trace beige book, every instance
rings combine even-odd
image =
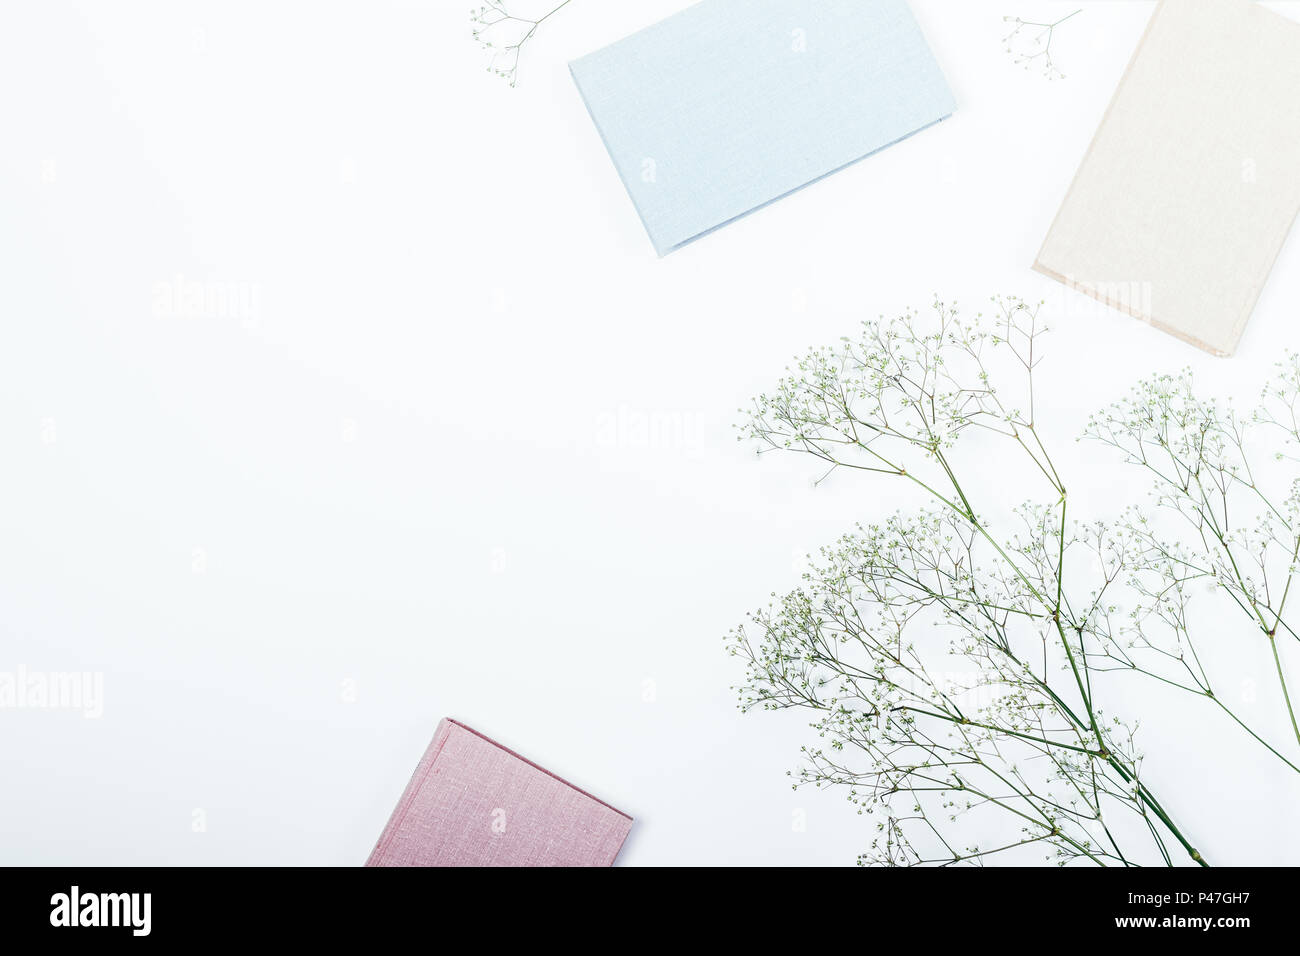
[[[1249,0],[1161,0],[1040,251],[1034,269],[1217,355],[1232,354],[1300,207],[1300,25]]]

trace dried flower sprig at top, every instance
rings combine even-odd
[[[548,9],[543,5],[547,0],[532,0],[543,12],[528,16],[512,13],[506,3],[527,4],[530,0],[485,0],[484,4],[470,10],[473,38],[490,53],[487,71],[504,79],[512,88],[517,85],[522,50],[541,25],[569,4],[572,0],[551,0],[553,5]],[[1006,50],[1016,64],[1028,70],[1038,64],[1048,79],[1064,79],[1065,75],[1054,63],[1052,46],[1057,29],[1083,11],[1075,11],[1053,22],[1028,20],[1018,16],[1003,16],[1003,22],[1011,25],[1011,30],[1003,39]]]
[[[1279,505],[1266,496],[1247,453],[1247,430],[1259,427],[1300,448],[1300,359],[1285,362],[1259,413],[1247,420],[1194,396],[1189,375],[1153,377],[1091,422],[1086,436],[1118,449],[1158,480],[1157,511],[1172,519],[1169,535],[1157,518],[1132,510],[1112,524],[1077,524],[1067,514],[1068,493],[1034,421],[1033,378],[1041,329],[1037,309],[1017,299],[996,299],[996,329],[963,322],[955,309],[936,301],[932,323],[915,314],[866,324],[861,336],[809,353],[775,390],[756,399],[740,429],[761,450],[809,454],[827,469],[905,483],[932,502],[922,510],[859,526],[814,561],[802,584],[728,635],[728,647],[747,667],[739,698],[743,709],[808,709],[823,744],[806,748],[795,786],[843,786],[862,812],[878,815],[877,834],[858,862],[889,865],[978,864],[999,853],[1023,861],[1037,849],[1057,865],[1209,864],[1177,817],[1177,797],[1157,793],[1135,742],[1136,720],[1106,710],[1111,672],[1126,672],[1196,696],[1266,758],[1300,774],[1300,744],[1285,662],[1300,638],[1287,618],[1300,551],[1300,480]],[[1271,740],[1220,696],[1200,654],[1190,604],[1208,594],[1199,581],[1226,595],[1277,665],[1273,705],[1288,716],[1295,739]],[[1004,467],[1018,457],[1045,491],[1017,510],[1014,529],[998,530],[973,499],[955,450],[960,440],[977,432],[1005,446]],[[1001,356],[1023,372],[1025,411],[1006,401],[993,383],[990,359]],[[1235,513],[1244,507],[1262,515],[1248,531]]]
[[[516,86],[521,52],[525,44],[531,39],[542,24],[569,4],[572,0],[560,0],[550,9],[535,19],[511,14],[506,8],[504,0],[489,0],[482,6],[471,10],[471,20],[473,24],[473,38],[491,52],[488,71],[506,80],[511,87]]]
[[[1012,31],[1002,40],[1006,45],[1006,52],[1011,55],[1016,65],[1021,65],[1027,70],[1036,64],[1041,65],[1044,75],[1049,79],[1064,79],[1066,75],[1056,67],[1052,57],[1052,45],[1057,28],[1079,14],[1082,10],[1075,11],[1053,22],[1030,21],[1019,17],[1005,16],[1003,21],[1013,25]]]

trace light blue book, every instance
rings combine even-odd
[[[905,0],[707,0],[571,64],[572,75],[657,252],[662,255],[949,116],[955,108],[953,96]]]

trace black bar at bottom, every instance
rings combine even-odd
[[[739,869],[691,872],[625,868],[539,873],[522,870],[393,870],[294,868],[0,868],[0,929],[7,944],[75,936],[77,944],[224,943],[283,941],[294,944],[372,945],[409,938],[449,944],[477,925],[494,944],[511,937],[588,936],[613,945],[694,927],[733,934],[735,946],[771,943],[765,927],[800,935],[869,939],[895,922],[917,942],[991,933],[1029,940],[1039,932],[1072,939],[1135,936],[1184,942],[1194,935],[1226,944],[1258,929],[1289,938],[1297,922],[1296,869],[1085,870],[1081,869],[851,870],[836,874],[796,869]],[[429,932],[450,923],[459,928],[454,935]]]

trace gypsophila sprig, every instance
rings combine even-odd
[[[523,47],[531,40],[541,25],[569,4],[572,0],[561,0],[535,19],[511,14],[506,6],[506,0],[486,0],[485,4],[470,11],[473,26],[472,35],[490,54],[488,71],[505,80],[511,88],[517,85],[520,60]],[[526,0],[510,0],[516,5]]]
[[[1040,66],[1044,76],[1050,80],[1064,79],[1066,75],[1057,68],[1052,56],[1052,45],[1057,29],[1083,11],[1077,10],[1072,13],[1053,22],[1030,21],[1019,17],[1006,16],[1002,19],[1011,26],[1011,31],[1003,40],[1007,54],[1011,56],[1014,62],[1027,70]]]
[[[808,453],[823,465],[819,481],[842,469],[919,488],[933,501],[929,509],[863,527],[820,554],[799,587],[728,635],[729,650],[745,663],[746,679],[738,689],[743,710],[809,709],[822,745],[806,747],[797,785],[843,786],[862,812],[879,817],[877,836],[859,862],[889,865],[979,864],[996,855],[1102,865],[1172,864],[1175,855],[1208,865],[1145,778],[1132,723],[1107,714],[1089,662],[1112,653],[1119,613],[1111,594],[1127,573],[1125,542],[1104,525],[1082,526],[1067,519],[1067,490],[1035,426],[1033,372],[1038,363],[1039,308],[1014,298],[995,298],[993,315],[967,323],[952,306],[936,300],[928,318],[909,311],[896,320],[865,323],[861,335],[809,353],[746,413],[741,435],[760,450]],[[1016,526],[998,532],[973,501],[954,450],[973,433],[1004,446],[998,462],[1020,461],[1038,481],[1042,496],[1018,509]],[[987,359],[994,353],[1011,356],[1025,380],[1013,399],[997,391]],[[976,832],[994,836],[984,844],[971,838]],[[1094,568],[1066,577],[1067,567]]]
[[[1182,538],[1166,533],[1147,515],[1131,511],[1123,524],[1136,586],[1145,598],[1143,613],[1160,621],[1162,641],[1153,645],[1150,628],[1141,628],[1141,643],[1160,652],[1173,667],[1160,674],[1209,699],[1289,767],[1300,773],[1300,726],[1284,651],[1295,655],[1300,638],[1294,618],[1297,560],[1300,555],[1300,482],[1285,465],[1295,461],[1300,435],[1296,412],[1300,405],[1300,359],[1293,355],[1277,365],[1275,379],[1264,388],[1261,406],[1249,416],[1196,395],[1191,373],[1155,376],[1139,384],[1127,397],[1091,419],[1086,436],[1120,451],[1126,461],[1147,471],[1154,479],[1154,513],[1171,517]],[[1229,709],[1200,665],[1193,633],[1193,602],[1205,602],[1210,593],[1226,594],[1245,619],[1247,633],[1266,644],[1274,666],[1276,706],[1286,714],[1296,746],[1267,741]],[[1253,450],[1262,444],[1271,454]]]

